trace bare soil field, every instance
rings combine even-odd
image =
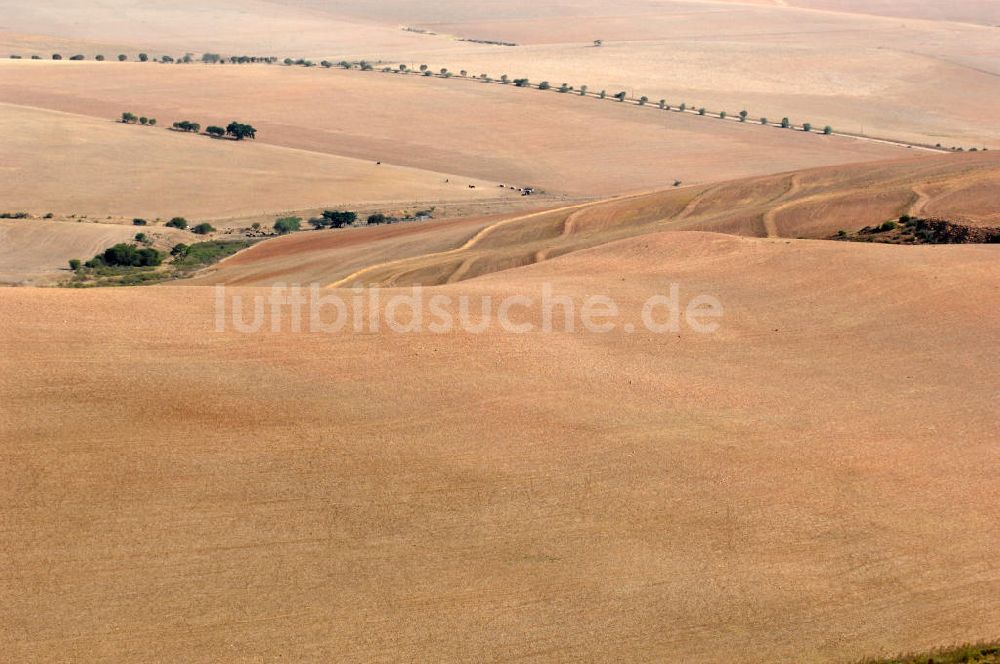
[[[544,282],[573,297],[605,292],[632,321],[647,297],[678,281],[685,299],[704,293],[718,297],[726,311],[717,334],[529,334],[341,334],[214,332],[213,289],[0,290],[0,402],[2,553],[2,649],[11,661],[314,661],[431,660],[837,662],[972,640],[1000,632],[998,546],[997,355],[1000,272],[996,247],[892,247],[665,232],[627,240],[533,266],[432,290],[453,296],[538,294]],[[246,298],[271,290],[236,289]]]
[[[829,238],[841,230],[852,232],[906,215],[940,217],[966,226],[1000,226],[1000,213],[994,196],[1000,189],[1000,153],[982,153],[928,157],[858,165],[829,167],[566,206],[494,219],[470,219],[454,227],[462,232],[447,235],[416,228],[389,237],[384,230],[358,229],[347,234],[337,231],[322,232],[322,241],[309,234],[273,240],[243,252],[197,282],[265,286],[273,282],[383,285],[442,284],[530,264],[627,237],[665,230],[699,230],[754,237]],[[419,231],[424,242],[414,243],[412,233]]]
[[[902,157],[910,151],[894,146],[732,122],[557,93],[473,82],[369,72],[264,66],[182,66],[104,63],[0,62],[0,100],[111,120],[126,110],[157,118],[163,123],[186,119],[206,124],[224,124],[236,118],[260,129],[257,142],[438,172],[459,173],[468,179],[452,180],[447,191],[466,193],[467,183],[488,180],[497,194],[499,183],[528,186],[590,198],[665,188],[676,180],[697,183],[825,165]],[[178,136],[178,145],[205,145],[194,136]]]

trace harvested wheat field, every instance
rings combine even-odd
[[[990,0],[504,0],[500,3],[412,0],[179,0],[0,2],[0,541],[0,660],[20,663],[465,662],[653,662],[751,664],[993,661],[1000,652],[1000,444],[1000,129],[1000,12]]]
[[[628,237],[669,229],[709,231],[756,237],[829,238],[842,230],[854,232],[904,215],[931,216],[970,226],[1000,227],[1000,211],[994,199],[1000,188],[1000,153],[948,155],[816,169],[569,205],[532,212],[449,222],[449,233],[438,232],[437,227],[416,225],[406,229],[357,229],[275,239],[245,251],[195,280],[194,284],[265,285],[276,283],[401,286],[443,284],[531,264]]]
[[[106,119],[5,104],[0,105],[0,138],[4,145],[4,163],[0,165],[0,199],[8,209],[42,213],[160,217],[183,216],[211,218],[343,204],[350,205],[406,201],[479,200],[504,196],[492,183],[465,177],[453,186],[444,182],[450,175],[258,143],[217,140],[162,128],[126,125]]]
[[[898,247],[758,239],[669,231],[635,238],[515,271],[435,289],[440,295],[538,295],[546,282],[562,295],[605,293],[620,304],[623,320],[636,320],[643,300],[679,281],[684,301],[700,293],[717,297],[726,311],[716,334],[576,333],[324,334],[215,332],[213,289],[5,290],[0,335],[4,503],[3,649],[12,661],[477,660],[755,662],[849,662],[862,656],[959,642],[1000,631],[998,566],[996,354],[1000,275],[995,247]],[[538,323],[538,310],[524,309],[517,320]],[[246,298],[268,290],[236,290]]]
[[[67,261],[73,258],[86,260],[117,243],[131,241],[138,232],[145,232],[153,241],[154,246],[166,251],[178,241],[189,240],[190,234],[170,228],[142,229],[129,225],[98,223],[82,220],[30,220],[0,220],[0,284],[26,285],[51,283],[68,275]]]
[[[488,179],[495,190],[502,183],[591,198],[665,188],[676,180],[697,183],[824,165],[901,157],[914,152],[897,146],[734,123],[589,98],[477,82],[369,72],[265,66],[177,66],[131,63],[0,62],[0,100],[112,120],[128,109],[167,124],[181,120],[223,125],[234,119],[251,122],[259,129],[258,143],[445,173],[458,173],[467,179],[451,180],[449,191],[465,193],[467,183]]]

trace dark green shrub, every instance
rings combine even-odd
[[[188,224],[187,220],[181,217],[174,217],[165,224],[168,227],[175,228],[183,230],[187,228]]]
[[[205,235],[215,231],[215,229],[210,223],[204,222],[194,226],[191,230],[191,232],[201,235]]]
[[[281,235],[300,230],[301,218],[297,217],[284,217],[276,220],[274,224],[274,230]]]
[[[144,219],[138,218],[134,218],[132,222],[134,226],[146,226],[148,222]]]

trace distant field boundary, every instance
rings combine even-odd
[[[250,65],[254,64],[333,68],[433,78],[462,80],[468,82],[538,90],[625,104],[655,111],[680,113],[742,124],[815,134],[826,137],[839,137],[936,153],[966,152],[965,147],[948,147],[852,132],[834,130],[831,126],[810,123],[794,124],[787,117],[778,122],[762,117],[753,117],[744,111],[734,114],[723,111],[710,111],[703,107],[689,107],[686,103],[661,105],[665,100],[655,101],[643,96],[638,97],[623,91],[611,95],[605,90],[596,93],[585,86],[578,88],[564,84],[556,86],[544,81],[532,84],[527,78],[509,78],[506,74],[496,78],[483,74],[473,76],[464,71],[457,74],[445,68],[434,71],[426,64],[414,69],[405,65],[389,66],[387,61],[342,61],[334,63],[325,60],[318,64],[308,59],[287,59],[280,61],[276,57],[236,56],[205,62],[193,59],[176,60],[163,55],[160,59],[149,59],[143,62],[159,64],[179,64],[216,66],[222,64]],[[85,60],[82,56],[74,56],[68,60],[56,60],[62,62]],[[968,152],[987,151],[986,147],[971,147]],[[128,62],[115,59],[100,60],[100,62]],[[24,60],[23,56],[11,55],[11,59]]]

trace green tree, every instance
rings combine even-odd
[[[727,112],[725,111],[721,111],[719,116],[721,120],[722,119],[726,119],[728,116]]]
[[[833,134],[833,130],[832,126],[827,125],[824,129],[823,132],[824,135],[831,135]]]
[[[137,116],[130,112],[123,112],[121,118],[121,122],[128,124],[135,123],[139,120]]]
[[[588,92],[588,86],[586,85],[581,85],[579,89],[579,95],[582,96],[586,96]]]
[[[506,74],[502,74],[500,78],[501,83],[506,85],[509,81],[509,76]]]
[[[322,217],[327,220],[328,224],[335,228],[341,228],[345,226],[353,225],[357,219],[357,214],[352,211],[345,211],[327,210],[322,213]]]
[[[252,125],[239,123],[235,121],[226,126],[226,134],[235,138],[238,142],[247,138],[255,139],[257,130]]]
[[[642,96],[639,98],[639,102],[638,102],[640,106],[645,106],[648,102],[649,100],[647,96]]]
[[[146,226],[148,222],[144,219],[140,218],[133,218],[132,222],[134,226]]]
[[[376,213],[369,216],[366,221],[368,225],[374,225],[385,224],[387,220],[386,215],[382,213]]]
[[[538,89],[542,90],[546,90],[550,89],[551,85],[548,81],[543,81],[538,85]]]
[[[78,54],[71,57],[70,58],[71,61],[81,61],[85,60],[85,56],[81,54]]]
[[[790,119],[788,117],[784,117],[781,122],[781,127],[786,129],[791,127]]]
[[[764,125],[768,125],[769,123],[768,119],[766,117],[762,117],[760,120],[760,124]]]
[[[149,121],[147,117],[143,116],[139,118],[139,124],[143,125],[147,125]]]
[[[80,269],[82,264],[79,259],[70,259],[69,262],[69,267],[72,271],[76,271]]]
[[[57,53],[52,55],[52,60],[62,60],[62,56],[59,54]]]
[[[205,235],[214,232],[215,228],[210,224],[206,222],[204,222],[194,226],[191,230],[191,232],[201,235]]]
[[[141,62],[146,62],[150,59],[149,58],[148,54],[144,53],[140,53],[139,52],[138,57]]]
[[[621,91],[613,96],[620,102],[624,102],[626,98],[627,93],[625,91]]]
[[[101,62],[105,61],[105,57],[106,56],[99,54],[95,56],[95,60]]]
[[[117,57],[118,61],[121,62],[127,61],[128,57],[127,55],[123,54],[119,54]]]
[[[165,224],[167,228],[168,227],[184,230],[188,227],[188,222],[185,218],[181,217],[174,217]]]
[[[285,217],[276,219],[274,226],[274,230],[281,235],[300,230],[301,218],[297,217]]]
[[[698,109],[698,113],[700,116],[704,116],[707,114],[707,110],[703,107],[702,107]]]
[[[740,121],[742,122],[746,122],[748,117],[748,111],[744,110],[743,110],[739,113]]]
[[[149,237],[143,232],[139,232],[134,237],[135,241],[145,244],[150,242]]]
[[[607,91],[605,90],[601,90],[601,91],[598,96],[599,96],[600,99],[606,99],[607,95]]]
[[[804,123],[802,128],[804,132],[812,132],[813,128],[812,124],[807,122],[808,123]]]
[[[666,101],[665,99],[661,99],[658,103],[658,108],[659,106],[660,110],[664,110],[666,107]]]
[[[179,243],[173,246],[170,252],[171,256],[176,258],[186,256],[190,248],[189,245],[183,243]]]

